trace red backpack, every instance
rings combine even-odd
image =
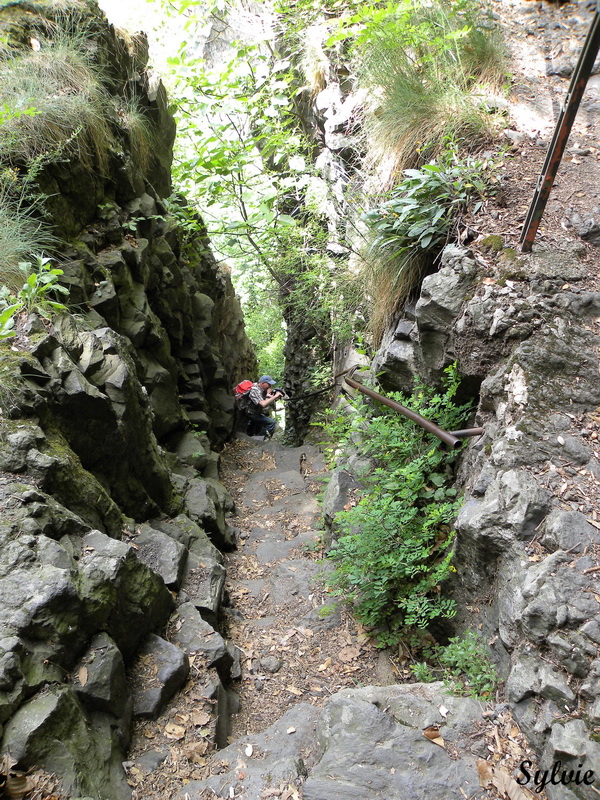
[[[250,380],[244,380],[237,385],[234,389],[234,395],[236,400],[238,400],[244,396],[248,394],[254,383]]]

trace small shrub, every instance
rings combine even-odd
[[[440,163],[429,163],[418,169],[404,170],[405,177],[396,188],[389,193],[389,199],[364,217],[372,232],[373,238],[364,270],[369,294],[372,298],[371,325],[376,340],[379,340],[391,316],[419,284],[424,272],[451,237],[462,214],[470,207],[474,214],[481,208],[484,197],[492,191],[490,182],[493,178],[493,163],[471,158],[459,159],[455,145],[449,145]]]
[[[421,682],[431,682],[442,678],[455,694],[464,695],[481,698],[489,698],[493,693],[498,681],[495,667],[491,662],[485,645],[474,631],[468,631],[464,637],[452,637],[447,645],[438,647],[429,659],[434,663],[418,662],[410,667],[416,679]]]
[[[350,603],[361,622],[373,629],[380,644],[386,645],[399,642],[406,626],[426,627],[433,619],[453,617],[456,604],[441,594],[441,585],[453,570],[451,563],[451,547],[454,537],[452,523],[460,506],[455,490],[449,486],[449,467],[455,456],[432,444],[430,435],[414,423],[387,409],[376,415],[371,415],[363,404],[360,425],[367,415],[371,424],[361,442],[361,451],[375,461],[376,467],[363,480],[364,489],[356,506],[335,516],[336,522],[344,533],[328,556],[336,566],[328,579],[331,594]],[[391,396],[444,427],[452,430],[463,423],[468,407],[455,405],[452,400],[458,385],[455,369],[449,368],[444,392],[440,394],[419,384],[408,399],[398,395]]]
[[[453,682],[453,690],[457,693],[477,697],[489,697],[493,692],[497,683],[497,676],[494,666],[490,661],[488,652],[485,645],[474,631],[468,631],[464,637],[452,637],[448,645],[440,649],[438,658],[444,670],[444,680]]]
[[[410,667],[416,680],[422,683],[429,683],[433,682],[437,679],[430,666],[430,665],[425,662],[418,662]]]

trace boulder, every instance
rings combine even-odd
[[[95,714],[91,719],[86,715],[73,688],[69,686],[54,686],[48,688],[22,706],[6,726],[2,742],[2,751],[9,753],[21,768],[40,767],[60,777],[70,797],[85,796],[101,797],[107,800],[130,800],[131,793],[122,764],[124,754],[114,723],[109,715]]]
[[[156,719],[167,704],[186,681],[189,671],[189,661],[187,655],[175,645],[154,634],[150,634],[138,652],[136,660],[131,673],[133,682],[133,712],[135,717],[150,719]]]
[[[225,521],[224,510],[219,504],[219,497],[214,487],[205,480],[197,479],[191,479],[188,483],[184,501],[187,515],[195,522],[207,531],[214,545],[221,550],[232,550],[235,546],[234,532]]]
[[[127,661],[143,638],[152,630],[161,628],[166,623],[173,608],[173,599],[160,576],[138,560],[134,549],[127,544],[112,539],[98,531],[94,531],[82,539],[82,553],[79,565],[79,594],[90,627],[95,630],[104,630],[110,635]]]
[[[202,617],[212,625],[216,627],[218,613],[222,602],[225,579],[225,569],[221,564],[210,558],[199,556],[194,553],[190,553],[183,582],[182,589],[186,597],[199,611]]]
[[[204,620],[195,606],[190,602],[186,602],[178,607],[176,614],[172,621],[172,640],[185,651],[188,656],[200,655],[205,661],[207,666],[216,668],[223,680],[227,682],[231,679],[231,669],[234,662],[233,656],[224,639],[209,623]]]
[[[150,522],[152,527],[162,531],[183,545],[196,555],[212,559],[218,563],[223,563],[223,555],[212,543],[207,533],[196,523],[183,513],[170,520],[154,520]]]
[[[588,523],[584,515],[579,512],[553,509],[544,522],[541,541],[544,546],[552,551],[559,549],[577,553],[581,553],[592,546],[600,544],[600,532]]]
[[[180,435],[173,441],[171,445],[180,460],[199,471],[202,471],[208,463],[208,453],[210,450],[210,446],[206,436],[187,431]]]
[[[92,639],[90,646],[78,665],[73,672],[73,680],[75,689],[82,703],[93,710],[106,712],[116,717],[126,715],[131,711],[123,658],[114,641],[105,633],[100,633]]]
[[[471,794],[480,790],[480,785],[474,757],[460,756],[452,760],[446,751],[424,737],[418,719],[415,726],[395,722],[393,714],[368,701],[339,693],[328,702],[319,721],[317,734],[324,750],[322,757],[311,771],[303,787],[303,797],[308,800],[362,800],[366,797],[384,800],[403,800],[408,796],[421,800],[445,800],[449,797],[461,797],[461,789]],[[472,719],[472,726],[480,715],[479,710]]]
[[[132,542],[136,550],[137,558],[152,570],[160,575],[167,587],[176,591],[180,588],[188,556],[186,547],[161,531],[153,529],[148,525],[142,525]]]
[[[323,499],[323,516],[327,525],[331,526],[335,526],[335,515],[344,509],[350,500],[361,486],[359,482],[345,469],[335,469],[331,474]]]

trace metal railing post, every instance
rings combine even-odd
[[[600,0],[598,0],[595,13],[575,70],[551,140],[521,234],[520,241],[522,252],[530,252],[550,194],[584,91],[593,68],[594,63],[600,49]]]

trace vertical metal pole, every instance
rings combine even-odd
[[[567,95],[557,122],[555,129],[526,219],[523,226],[520,240],[522,252],[530,252],[553,185],[579,106],[596,58],[600,49],[600,0],[598,0],[594,17],[572,78]]]

